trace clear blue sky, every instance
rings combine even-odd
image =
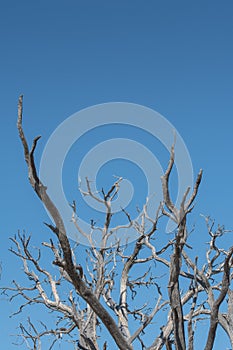
[[[19,94],[24,93],[25,130],[30,140],[40,133],[43,137],[38,148],[38,160],[48,138],[55,127],[73,113],[85,107],[105,102],[117,101],[137,103],[154,109],[167,118],[181,134],[190,152],[195,172],[203,167],[204,176],[193,221],[201,220],[199,213],[210,215],[229,229],[233,228],[232,215],[232,205],[233,189],[232,182],[233,164],[232,160],[233,134],[233,1],[151,1],[53,1],[9,1],[0,3],[0,41],[1,45],[0,66],[1,101],[0,106],[1,130],[1,223],[0,227],[1,241],[2,281],[7,285],[19,272],[19,265],[7,251],[10,245],[8,238],[24,228],[28,234],[32,232],[36,242],[47,236],[42,222],[48,220],[43,208],[29,186],[21,147],[16,131],[17,101]],[[13,307],[8,305],[3,301],[1,321],[1,347],[12,350],[10,334],[15,334],[15,320],[7,318]]]

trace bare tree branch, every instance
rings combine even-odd
[[[96,297],[86,285],[79,274],[77,272],[73,263],[70,244],[66,234],[64,224],[59,212],[47,194],[45,186],[41,182],[38,177],[34,162],[34,152],[38,138],[34,140],[31,152],[29,152],[26,139],[22,127],[22,95],[19,99],[18,112],[18,121],[17,125],[24,150],[25,158],[28,168],[29,180],[33,188],[51,215],[55,223],[54,231],[57,236],[63,252],[64,265],[64,269],[71,279],[76,289],[82,298],[87,302],[102,321],[114,339],[119,348],[123,350],[127,349],[131,350],[131,346],[130,346],[110,315],[104,308]]]
[[[113,216],[112,203],[119,191],[122,178],[118,177],[109,189],[94,190],[91,181],[86,177],[85,189],[79,189],[83,196],[88,196],[102,205],[105,210],[104,224],[99,224],[92,218],[89,232],[85,232],[80,225],[75,200],[71,205],[73,210],[72,221],[80,234],[89,242],[89,248],[84,248],[68,239],[63,220],[58,210],[48,195],[46,186],[39,179],[34,158],[39,136],[34,138],[30,149],[22,127],[23,97],[19,96],[17,126],[28,170],[28,176],[31,186],[45,206],[53,219],[53,223],[45,223],[54,238],[42,243],[42,248],[30,249],[31,237],[20,233],[11,239],[13,246],[10,250],[22,263],[24,275],[28,278],[28,285],[13,281],[11,286],[2,288],[3,294],[9,296],[10,301],[20,297],[23,301],[12,316],[23,312],[32,305],[47,310],[55,316],[56,321],[53,328],[48,327],[44,322],[35,322],[28,317],[26,325],[21,323],[19,327],[21,336],[26,347],[33,350],[43,349],[43,337],[50,337],[50,350],[58,342],[69,340],[75,349],[90,350],[107,350],[115,346],[122,350],[131,350],[139,347],[145,350],[158,350],[167,349],[186,350],[193,350],[197,334],[196,324],[204,319],[209,325],[205,350],[213,349],[218,324],[222,327],[233,346],[233,293],[230,288],[233,275],[233,248],[224,248],[219,244],[226,231],[223,225],[215,228],[215,224],[207,216],[206,223],[209,237],[204,263],[193,257],[190,235],[188,217],[193,209],[202,178],[202,169],[199,173],[190,195],[190,186],[186,190],[179,205],[173,202],[169,186],[175,160],[175,145],[171,147],[170,157],[167,168],[162,178],[163,201],[152,215],[148,213],[149,199],[147,198],[137,219],[133,219],[123,207],[122,212],[126,216],[127,224],[113,226]],[[123,231],[130,228],[136,232],[137,238],[133,243],[123,245],[120,239],[116,238],[114,243],[109,243],[119,230]],[[176,223],[176,228],[167,239],[163,231],[163,219],[165,215]],[[103,324],[111,337],[104,342],[100,341]],[[43,251],[51,255],[51,266],[44,267]],[[153,329],[154,339],[149,340],[146,335],[149,328]],[[86,258],[83,264],[83,252]]]

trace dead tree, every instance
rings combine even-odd
[[[179,208],[174,204],[170,196],[169,179],[174,163],[174,147],[172,147],[168,166],[162,180],[164,202],[155,210],[154,218],[148,215],[148,203],[146,202],[138,219],[132,220],[130,214],[123,210],[128,222],[128,225],[111,226],[112,214],[112,202],[120,187],[121,178],[117,180],[107,192],[101,191],[101,196],[93,192],[90,181],[86,178],[85,194],[102,203],[106,209],[104,225],[98,226],[92,219],[90,232],[84,232],[80,226],[75,214],[76,208],[75,201],[72,206],[74,213],[72,220],[78,231],[88,239],[90,248],[85,248],[75,244],[68,238],[61,215],[48,195],[46,185],[39,179],[34,159],[34,154],[39,137],[35,137],[30,150],[22,126],[22,95],[19,100],[17,125],[24,152],[30,184],[53,218],[53,224],[46,223],[53,237],[42,243],[42,247],[35,251],[29,246],[32,238],[20,233],[11,239],[14,245],[10,250],[22,260],[24,272],[30,282],[28,286],[22,286],[14,279],[12,287],[3,287],[3,292],[11,298],[20,297],[25,300],[14,314],[23,312],[25,308],[35,304],[49,310],[56,316],[56,321],[52,330],[42,321],[38,326],[30,317],[25,324],[20,324],[20,334],[28,349],[42,349],[43,337],[52,336],[50,349],[60,340],[70,342],[73,349],[94,350],[118,349],[125,350],[139,349],[156,350],[165,349],[194,350],[195,326],[204,316],[209,322],[205,350],[212,350],[218,325],[223,328],[233,348],[233,292],[230,288],[232,277],[232,261],[233,248],[225,249],[219,247],[218,243],[227,231],[222,226],[214,230],[214,223],[206,217],[207,230],[210,238],[206,255],[206,263],[201,263],[200,268],[198,257],[191,258],[189,252],[191,248],[188,242],[189,236],[187,223],[188,215],[192,211],[202,176],[202,171],[199,172],[195,185],[189,198],[190,187],[184,194]],[[134,243],[123,246],[119,240],[109,246],[108,241],[117,230],[123,230],[128,228],[134,229],[138,237]],[[158,225],[165,215],[175,222],[176,227],[171,238],[160,246],[156,244],[156,238],[164,234]],[[44,267],[42,257],[46,248],[50,253],[54,270],[48,266]],[[97,248],[92,236],[97,230],[101,237],[101,247]],[[107,340],[100,339],[102,326],[106,328],[110,336]],[[86,257],[85,264],[80,256],[85,252]],[[152,329],[154,334],[149,337],[145,336]]]

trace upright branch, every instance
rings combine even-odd
[[[221,290],[217,298],[214,302],[212,306],[211,314],[210,319],[210,324],[207,341],[205,348],[205,350],[212,350],[216,334],[217,327],[218,323],[218,318],[219,310],[220,306],[224,300],[229,290],[230,284],[230,270],[232,266],[232,261],[233,247],[232,246],[228,252],[224,262],[223,271],[222,285]]]
[[[169,184],[169,179],[174,163],[175,154],[173,145],[171,149],[169,164],[165,173],[162,177],[162,183],[164,204],[168,210],[168,213],[164,208],[163,213],[177,223],[177,230],[175,238],[173,253],[170,260],[170,275],[168,287],[172,316],[176,349],[185,350],[186,348],[184,325],[184,318],[180,292],[179,277],[181,272],[182,260],[182,251],[187,239],[186,216],[190,210],[190,206],[195,198],[201,181],[202,171],[199,174],[190,200],[186,206],[186,201],[190,188],[188,188],[184,194],[179,208],[177,208],[170,197]]]

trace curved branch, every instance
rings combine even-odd
[[[38,138],[35,138],[31,152],[29,153],[27,142],[23,131],[22,122],[23,101],[22,96],[20,96],[18,106],[18,119],[17,126],[24,150],[25,160],[28,166],[29,180],[34,190],[37,194],[54,220],[55,226],[53,229],[57,236],[63,252],[64,262],[64,269],[70,277],[75,288],[79,294],[90,306],[106,327],[118,346],[122,350],[132,350],[132,347],[128,343],[117,326],[114,320],[101,304],[97,298],[87,286],[76,269],[72,259],[72,253],[70,245],[62,218],[58,210],[46,192],[47,188],[42,184],[37,175],[37,174],[34,162],[34,152]]]

